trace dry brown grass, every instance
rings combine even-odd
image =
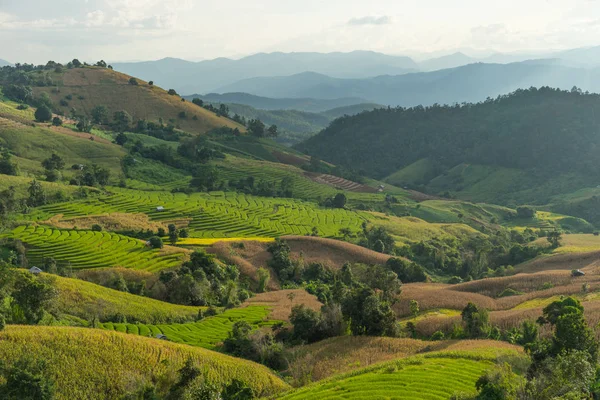
[[[223,242],[216,243],[207,249],[208,252],[217,255],[218,258],[230,264],[235,264],[239,269],[241,274],[250,278],[256,286],[258,279],[257,273],[259,268],[263,267],[269,270],[271,277],[268,286],[268,290],[280,290],[281,286],[276,273],[268,267],[267,263],[270,258],[270,254],[266,250],[266,246],[264,243],[249,241],[243,241],[243,248],[239,247],[239,243]]]
[[[301,259],[306,263],[322,263],[333,269],[340,269],[344,263],[384,264],[391,256],[376,252],[356,245],[341,241],[323,238],[299,236],[286,236],[282,238],[289,244],[291,251],[291,257],[296,260]],[[254,241],[244,241],[242,242],[217,242],[206,250],[209,252],[215,254],[222,260],[228,263],[237,265],[243,275],[248,276],[254,282],[258,282],[257,273],[259,267],[270,269],[271,277],[268,289],[277,291],[281,286],[274,272],[267,265],[272,256],[267,250],[268,244]]]
[[[565,270],[580,269],[591,266],[596,266],[600,265],[600,252],[560,254],[551,256],[539,257],[531,261],[522,264],[517,267],[519,272],[534,272],[550,270]]]
[[[289,317],[291,312],[292,307],[302,304],[316,311],[320,310],[323,304],[319,302],[315,296],[310,294],[302,289],[289,289],[285,290],[282,290],[258,294],[245,302],[241,307],[252,305],[265,305],[273,308],[268,318],[283,321],[289,321]]]
[[[54,93],[46,87],[39,87],[33,88],[36,96],[43,92],[48,92],[54,104],[58,104],[67,95],[73,95],[68,107],[64,107],[63,111],[67,111],[72,107],[84,112],[89,113],[96,105],[105,105],[109,110],[110,115],[119,110],[126,110],[132,117],[134,121],[139,119],[156,120],[160,117],[167,121],[173,118],[181,128],[189,132],[204,133],[213,129],[225,126],[245,131],[244,127],[224,117],[219,117],[213,113],[188,101],[182,102],[180,96],[170,95],[162,88],[150,85],[138,78],[139,85],[135,86],[128,83],[130,76],[109,69],[93,68],[77,68],[65,71],[62,76],[56,76],[56,81],[62,80],[62,86],[59,85],[60,92]],[[178,116],[181,111],[186,112],[188,118],[182,119]]]
[[[62,214],[56,215],[42,223],[61,229],[71,229],[75,228],[82,229],[89,229],[96,224],[102,226],[104,230],[113,231],[133,230],[137,231],[142,230],[148,230],[156,231],[160,228],[167,230],[167,226],[158,222],[150,221],[149,217],[145,214],[110,213],[101,215],[70,218],[64,220]]]

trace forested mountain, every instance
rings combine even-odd
[[[508,64],[472,64],[456,68],[424,73],[414,73],[395,76],[382,76],[366,79],[339,79],[313,73],[306,73],[285,77],[252,78],[220,88],[221,92],[232,92],[239,91],[267,97],[309,97],[323,99],[329,98],[360,97],[379,104],[406,106],[440,104],[451,104],[455,102],[475,102],[523,88],[549,86],[567,89],[577,86],[585,90],[600,91],[600,69],[584,69],[562,66],[560,60],[539,60]]]
[[[157,84],[174,89],[184,94],[209,92],[242,79],[263,76],[285,76],[310,71],[340,78],[363,78],[386,74],[400,74],[418,70],[418,65],[408,57],[387,55],[369,51],[356,51],[348,53],[283,53],[279,52],[266,54],[260,53],[237,60],[222,58],[198,62],[193,62],[171,58],[154,61],[130,63],[112,63],[116,70],[147,80],[154,80]]]
[[[367,100],[359,98],[323,99],[301,98],[271,98],[258,96],[246,93],[228,93],[220,94],[212,93],[204,95],[196,94],[183,97],[189,100],[195,98],[199,98],[206,102],[213,103],[239,104],[246,105],[259,109],[268,110],[294,110],[318,113],[327,111],[333,109],[362,104],[367,103]]]
[[[298,146],[299,149],[333,163],[356,169],[376,178],[385,178],[410,166],[401,177],[396,176],[395,184],[421,185],[422,189],[439,193],[446,192],[475,191],[473,187],[496,179],[496,183],[486,188],[488,199],[503,202],[515,199],[515,193],[519,193],[519,199],[530,201],[546,201],[548,196],[589,185],[597,186],[600,176],[597,164],[600,143],[600,95],[586,94],[576,90],[562,91],[545,87],[540,89],[519,90],[511,94],[475,104],[405,108],[386,108],[338,119],[322,132]],[[534,190],[544,187],[543,194]],[[478,193],[469,193],[479,200]]]
[[[288,145],[292,145],[304,140],[325,128],[335,119],[345,115],[352,115],[371,110],[382,106],[370,103],[365,103],[344,107],[340,107],[325,111],[321,113],[301,111],[291,109],[283,110],[267,110],[255,108],[247,105],[246,104],[226,104],[229,109],[230,116],[237,115],[246,119],[246,120],[259,119],[267,125],[277,125],[279,132],[276,141]],[[211,103],[218,108],[222,103]]]

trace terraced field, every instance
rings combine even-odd
[[[104,323],[100,327],[104,329],[144,336],[150,336],[165,335],[170,341],[211,349],[215,348],[215,345],[226,339],[235,322],[241,320],[245,320],[255,328],[271,325],[278,321],[266,320],[270,312],[270,308],[265,306],[249,306],[247,307],[228,310],[223,313],[213,317],[208,317],[195,323],[154,325],[134,324]]]
[[[51,257],[60,262],[71,264],[72,268],[77,269],[121,266],[127,268],[141,269],[151,271],[158,271],[165,268],[174,267],[180,264],[184,257],[184,250],[170,254],[146,247],[142,241],[113,233],[71,230],[62,230],[39,226],[21,226],[1,237],[11,237],[23,241],[29,248],[27,255],[31,265],[42,264],[44,258]]]
[[[495,353],[461,351],[463,352],[444,352],[428,354],[424,356],[416,356],[380,364],[322,381],[305,387],[277,398],[288,400],[315,399],[425,399],[429,400],[448,399],[452,394],[459,393],[472,394],[476,393],[475,383],[479,377],[493,366],[496,359],[502,351]]]
[[[66,218],[117,212],[132,213],[146,213],[152,220],[163,221],[190,219],[189,228],[192,237],[201,238],[256,237],[274,237],[286,235],[309,235],[315,226],[322,237],[335,237],[343,226],[355,230],[359,230],[363,221],[368,218],[368,214],[340,209],[325,209],[305,201],[274,198],[266,198],[227,192],[197,193],[189,195],[179,193],[175,194],[167,192],[150,192],[113,188],[111,195],[74,202],[62,203],[41,207],[29,217],[35,220],[45,220],[60,213]],[[165,207],[161,212],[156,207]]]

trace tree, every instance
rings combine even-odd
[[[416,318],[420,311],[420,309],[418,301],[414,300],[411,300],[410,303],[410,311],[413,316],[414,317]]]
[[[219,173],[217,169],[212,166],[206,165],[204,166],[200,166],[196,168],[193,174],[193,177],[190,183],[190,187],[196,188],[203,191],[212,191],[216,188],[218,181],[219,177]]]
[[[560,231],[556,230],[549,232],[547,238],[548,242],[551,244],[552,248],[557,248],[560,246],[560,242],[562,238],[562,235]]]
[[[122,110],[114,113],[113,120],[115,129],[119,132],[123,132],[129,129],[130,126],[132,122],[132,117],[126,111]]]
[[[266,292],[269,283],[270,277],[270,272],[265,268],[260,267],[257,272],[258,280],[258,285],[257,292],[262,293]]]
[[[106,106],[102,105],[98,105],[91,110],[91,114],[92,120],[95,124],[104,124],[108,121],[109,113],[109,112]]]
[[[136,78],[133,77],[129,79],[128,83],[131,85],[137,86],[139,84]]]
[[[106,68],[107,67],[107,63],[103,60],[99,60],[101,61],[98,61],[95,65],[102,68]]]
[[[276,125],[272,125],[268,128],[267,132],[267,136],[272,138],[276,138],[278,135],[278,128]]]
[[[71,64],[74,66],[72,67],[78,68],[82,66],[82,63],[77,59],[73,59],[71,62]]]
[[[52,125],[55,126],[61,126],[63,124],[62,119],[58,117],[54,117],[52,120]]]
[[[479,338],[486,337],[489,331],[489,315],[486,309],[480,309],[470,301],[461,313],[462,320],[465,326],[465,332],[469,338]]]
[[[35,359],[29,355],[23,355],[10,366],[0,364],[0,371],[5,381],[0,387],[0,398],[7,400],[50,400],[55,398],[55,382],[50,378],[46,374],[48,367],[45,360],[41,359]]]
[[[173,89],[169,89],[168,92],[169,95],[178,95],[176,91]]]
[[[229,117],[229,107],[225,104],[220,104],[219,108],[217,112],[218,115],[226,117]]]
[[[343,193],[337,193],[332,202],[333,206],[336,208],[344,208],[346,204],[347,200],[347,198],[345,194]]]
[[[18,172],[17,165],[11,162],[12,154],[5,148],[0,148],[1,152],[0,153],[0,174],[11,175],[16,176]]]
[[[163,248],[163,243],[161,238],[157,236],[152,236],[148,241],[150,245],[153,249],[159,249]]]
[[[173,246],[177,244],[179,237],[178,232],[175,230],[169,232],[169,240],[171,244]]]
[[[50,157],[42,161],[42,166],[47,170],[63,170],[65,166],[65,162],[64,161],[60,156],[55,153],[53,153]]]
[[[264,123],[259,119],[253,119],[248,122],[248,131],[250,135],[255,136],[253,137],[261,138],[265,137],[265,129],[266,127]]]
[[[398,335],[398,328],[394,312],[391,308],[388,302],[381,300],[371,288],[357,288],[348,293],[342,305],[342,310],[345,318],[350,324],[350,329],[354,335],[385,336],[390,336],[394,337]]]
[[[47,204],[47,199],[45,191],[43,187],[39,182],[34,179],[29,185],[28,190],[29,197],[27,201],[27,204],[32,207],[35,207]]]
[[[52,120],[52,112],[47,106],[43,105],[43,106],[37,108],[34,115],[37,121],[42,122],[47,122],[51,120]]]
[[[519,218],[530,219],[534,218],[536,215],[536,210],[530,207],[522,206],[518,207],[517,208],[517,215]]]
[[[192,103],[201,107],[205,106],[204,105],[204,104],[203,100],[202,100],[198,98],[193,98]]]
[[[121,146],[125,145],[127,143],[128,139],[127,135],[122,132],[120,132],[115,138],[115,143]]]
[[[293,327],[293,337],[307,343],[312,343],[324,339],[325,337],[322,327],[322,318],[319,312],[309,308],[303,304],[300,304],[293,307],[290,316],[290,322]]]
[[[154,84],[154,83],[152,80],[148,82],[149,86],[153,86]]]
[[[23,274],[16,280],[14,288],[11,294],[15,303],[21,311],[23,320],[21,321],[13,321],[19,323],[36,324],[42,319],[47,308],[50,308],[58,293],[52,284],[48,283],[40,277],[33,276],[29,274]]]

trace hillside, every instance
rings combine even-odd
[[[600,104],[600,96],[543,88],[519,91],[481,103],[451,106],[381,109],[351,117],[341,118],[319,134],[299,145],[299,149],[333,163],[362,170],[368,175],[379,178],[385,178],[397,185],[415,187],[434,194],[450,193],[460,198],[476,201],[510,204],[529,202],[539,204],[547,203],[554,195],[573,192],[584,187],[596,187],[599,178],[591,167],[595,161],[595,147],[600,144],[600,136],[594,134],[596,123],[595,110]]]
[[[304,140],[320,131],[326,127],[335,119],[345,115],[352,115],[378,108],[378,105],[370,103],[365,103],[331,109],[320,113],[315,113],[291,109],[283,110],[267,110],[259,109],[243,104],[227,103],[231,116],[236,114],[247,119],[259,119],[267,125],[277,125],[279,133],[276,141],[290,146]],[[217,107],[223,103],[213,103]]]
[[[234,379],[242,380],[260,395],[270,395],[280,392],[289,386],[265,367],[248,361],[238,359],[211,351],[137,336],[98,330],[78,328],[14,326],[0,332],[0,358],[11,365],[21,357],[27,356],[34,360],[45,360],[46,367],[43,373],[56,381],[57,399],[90,399],[123,398],[123,396],[136,396],[148,386],[163,381],[167,391],[176,381],[173,376],[180,369],[188,359],[192,359],[209,381],[219,385],[228,384]]]
[[[537,60],[507,64],[487,64],[479,63],[431,72],[412,73],[401,75],[385,75],[360,79],[342,79],[315,73],[305,73],[288,76],[276,76],[251,78],[218,88],[218,93],[243,92],[265,97],[290,97],[323,99],[353,97],[359,97],[378,104],[407,107],[420,105],[447,104],[482,101],[487,98],[505,94],[522,88],[550,86],[568,90],[575,86],[591,91],[600,91],[599,79],[600,69],[586,69],[564,66],[557,60]]]
[[[290,75],[307,71],[312,71],[342,78],[368,77],[385,74],[399,74],[413,71],[418,68],[414,61],[404,56],[391,56],[370,51],[356,51],[348,53],[337,52],[331,53],[301,52],[289,53],[259,53],[236,60],[224,58],[195,62],[171,58],[135,63],[113,63],[115,69],[146,80],[154,80],[161,85],[171,87],[185,94],[210,92],[221,86],[232,83],[240,79],[264,76]]]
[[[93,108],[102,105],[108,108],[110,119],[116,111],[125,110],[130,114],[134,122],[140,119],[158,122],[161,117],[166,124],[170,121],[182,129],[194,133],[204,133],[210,130],[226,126],[243,130],[241,126],[230,120],[217,115],[193,104],[184,101],[177,95],[169,95],[166,90],[137,79],[137,84],[130,84],[131,77],[107,68],[93,67],[85,67],[60,70],[50,69],[38,70],[27,74],[29,83],[33,87],[34,95],[38,96],[44,92],[48,94],[56,110],[69,116],[73,109],[90,117]],[[7,75],[6,79],[9,84],[16,78],[12,75]],[[186,113],[183,118],[181,112]]]

